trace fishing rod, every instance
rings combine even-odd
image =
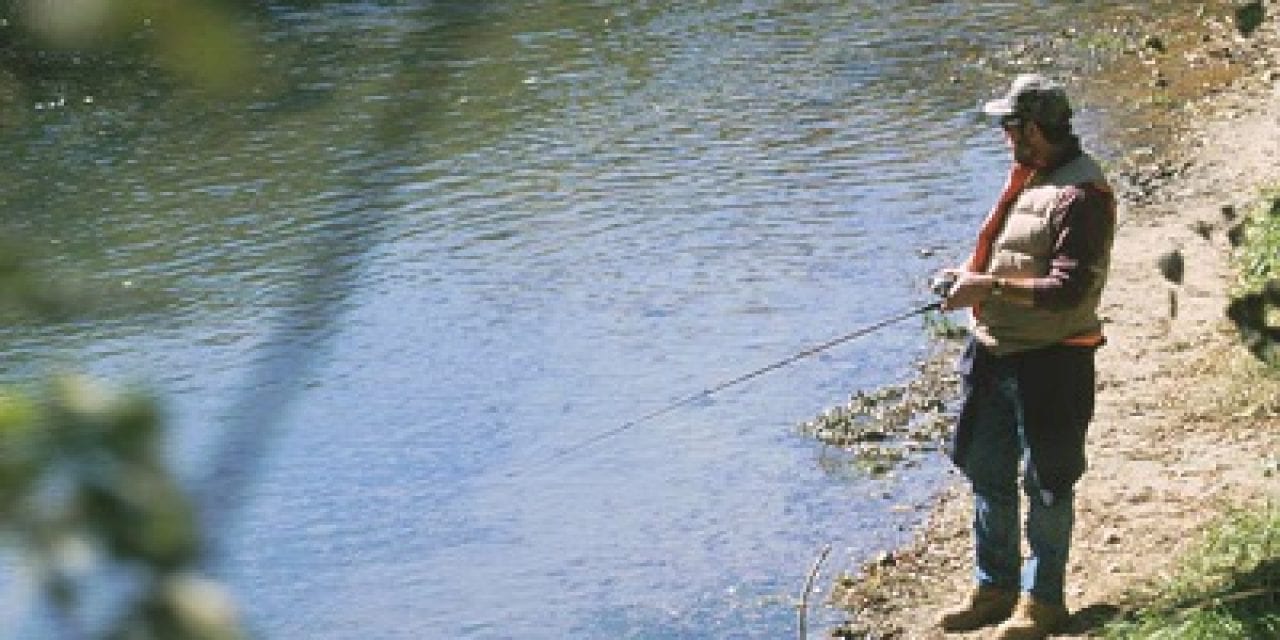
[[[601,432],[582,441],[559,450],[542,464],[549,464],[583,450],[609,438],[616,436],[641,424],[655,419],[694,402],[705,399],[721,391],[794,363],[901,321],[932,311],[941,309],[942,301],[938,300],[891,316],[803,350],[788,357],[685,397],[605,431]],[[939,285],[934,284],[934,291],[939,291]],[[513,471],[509,476],[518,475]]]

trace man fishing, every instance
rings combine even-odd
[[[1093,414],[1095,387],[1094,351],[1105,342],[1097,310],[1106,280],[1116,220],[1116,202],[1097,162],[1083,151],[1071,125],[1072,110],[1063,88],[1042,75],[1025,73],[1014,80],[1006,95],[984,104],[983,113],[998,119],[1014,162],[1002,194],[981,227],[975,249],[963,266],[943,272],[954,280],[942,308],[972,310],[972,338],[960,360],[964,397],[952,444],[951,457],[970,482],[974,497],[975,586],[964,601],[941,614],[937,624],[946,631],[967,631],[1000,622],[994,637],[1005,640],[1045,637],[1063,627],[1069,616],[1063,592],[1073,524],[1073,486],[1085,470],[1085,435]],[[1018,471],[1029,504],[1025,530],[1031,554],[1024,563],[1020,549]]]

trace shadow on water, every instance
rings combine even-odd
[[[441,2],[410,8],[388,7],[383,18],[369,16],[367,32],[339,22],[317,48],[315,37],[308,37],[286,69],[273,69],[276,74],[291,76],[291,83],[264,113],[341,111],[346,105],[335,104],[333,92],[345,79],[330,76],[336,68],[346,74],[361,68],[360,58],[374,52],[380,59],[370,70],[386,78],[375,90],[385,106],[367,112],[367,135],[360,135],[356,153],[349,147],[339,151],[350,160],[335,163],[326,180],[324,208],[330,213],[311,227],[305,262],[295,270],[293,288],[284,290],[274,304],[282,309],[255,368],[247,373],[246,394],[233,405],[231,421],[210,462],[207,479],[201,483],[205,522],[225,522],[247,501],[286,409],[295,399],[311,369],[321,361],[351,295],[359,288],[366,257],[396,222],[390,214],[404,204],[396,191],[401,170],[414,164],[424,142],[439,136],[450,93],[449,62],[464,60],[468,50],[483,47],[493,19],[512,9],[499,2]],[[284,2],[295,7],[342,12],[346,8],[331,2]],[[327,88],[318,96],[313,89],[318,86]],[[370,46],[370,39],[383,41]]]

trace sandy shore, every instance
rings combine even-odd
[[[1111,281],[1103,303],[1109,343],[1099,354],[1099,404],[1089,443],[1090,469],[1078,486],[1077,521],[1068,585],[1068,605],[1074,612],[1071,626],[1061,637],[1091,636],[1105,621],[1139,607],[1151,585],[1172,570],[1208,521],[1232,508],[1280,501],[1280,478],[1265,473],[1266,461],[1280,453],[1280,383],[1252,377],[1261,367],[1242,346],[1224,313],[1234,279],[1228,231],[1242,212],[1261,201],[1261,188],[1280,184],[1280,1],[1264,2],[1269,17],[1246,38],[1228,23],[1183,22],[1149,24],[1150,33],[1179,33],[1180,47],[1137,33],[1139,50],[1120,56],[1107,72],[1111,82],[1169,89],[1165,99],[1136,103],[1130,122],[1160,121],[1157,135],[1111,170],[1122,199]],[[832,636],[862,638],[979,638],[983,633],[945,635],[931,627],[937,611],[970,588],[972,573],[968,490],[957,477],[909,546],[859,569],[857,575],[831,577],[831,602],[847,610],[850,623]],[[1186,258],[1185,280],[1176,286],[1163,278],[1157,266],[1160,255],[1176,248]],[[1135,141],[1145,133],[1140,125],[1130,125]]]

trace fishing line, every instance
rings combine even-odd
[[[805,358],[812,356],[854,339],[864,336],[901,321],[927,312],[941,309],[942,301],[936,301],[894,315],[798,352],[788,357],[685,397],[605,431],[596,434],[580,442],[558,450],[541,464],[549,464],[581,451],[642,424],[667,414],[677,409],[709,397],[728,388],[745,382],[775,370],[785,367]],[[519,475],[513,470],[507,477]]]

